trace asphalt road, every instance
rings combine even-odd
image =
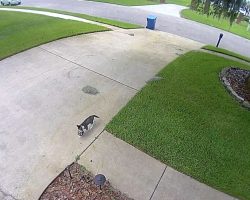
[[[172,16],[160,14],[156,14],[158,18],[157,19],[157,24],[156,28],[159,30],[177,35],[197,41],[206,44],[216,44],[219,34],[223,32],[224,36],[221,42],[220,47],[237,52],[243,55],[250,57],[250,40],[245,39],[236,35],[205,25],[181,18],[179,18]],[[147,15],[152,13],[133,7],[129,7],[109,4],[82,0],[23,0],[22,5],[25,6],[33,6],[40,7],[63,10],[82,13],[103,17],[108,18],[115,19],[138,24],[145,26],[146,24],[146,19]]]

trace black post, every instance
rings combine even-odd
[[[72,176],[70,170],[70,166],[67,167],[70,178],[71,180],[72,178]]]
[[[220,33],[218,41],[216,47],[218,47],[223,36],[223,35],[224,34]]]

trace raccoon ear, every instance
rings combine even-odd
[[[80,125],[77,125],[78,128],[80,128]]]

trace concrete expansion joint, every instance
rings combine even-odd
[[[80,154],[79,155],[80,158],[88,149],[100,136],[105,130],[104,128],[94,139]]]
[[[89,68],[75,62],[62,56],[48,50],[41,47],[39,47],[40,49],[58,57],[71,63],[87,70],[99,75],[104,77],[117,83],[124,86],[129,88],[138,92],[139,90],[133,87],[123,83],[119,81],[109,77],[103,74],[102,74],[90,69]]]
[[[13,200],[21,200],[14,197],[14,196],[3,191],[1,187],[0,188],[0,198],[4,198],[0,200],[4,200],[8,198],[8,200],[10,200],[8,197],[12,198],[10,199]]]
[[[166,165],[157,183],[149,199],[150,200],[152,200],[153,197],[155,192],[156,191],[158,186],[160,183],[162,178],[165,173],[168,166]]]

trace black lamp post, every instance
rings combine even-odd
[[[218,47],[223,36],[223,35],[224,34],[220,33],[218,41],[216,47]]]

